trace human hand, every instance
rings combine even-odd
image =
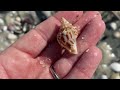
[[[60,11],[53,16],[41,23],[32,30],[31,30],[25,35],[18,40],[12,45],[7,49],[0,54],[0,78],[15,78],[13,79],[19,78],[23,79],[30,78],[49,79],[53,79],[53,77],[50,72],[49,69],[52,64],[57,74],[63,79],[90,79],[93,75],[102,58],[102,54],[101,52],[96,46],[97,43],[104,32],[105,28],[105,25],[103,21],[99,12],[95,11],[88,11],[84,13],[81,11]],[[72,55],[66,51],[62,54],[62,49],[60,45],[58,43],[56,39],[56,36],[59,30],[61,18],[62,16],[74,25],[80,28],[79,30],[80,34],[77,40],[78,51],[78,55]]]

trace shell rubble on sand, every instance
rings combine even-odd
[[[76,40],[78,36],[78,32],[77,28],[70,23],[64,18],[62,18],[61,24],[60,31],[57,36],[57,40],[60,45],[72,54],[78,54],[77,48],[77,44]]]

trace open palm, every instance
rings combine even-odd
[[[101,58],[102,60],[102,55],[101,51],[95,46],[104,32],[105,28],[105,25],[103,21],[99,12],[95,11],[89,11],[85,12],[79,11],[60,11],[43,22],[41,23],[32,30],[31,30],[25,35],[18,40],[12,45],[7,49],[0,54],[0,78],[22,78],[20,79],[27,78],[34,78],[49,79],[53,79],[53,77],[50,72],[49,69],[51,65],[53,65],[57,74],[61,77],[59,78],[68,79],[77,79],[75,78],[82,79],[90,79],[95,71],[100,62]],[[77,38],[78,54],[76,55],[72,55],[66,51],[64,53],[63,51],[63,47],[62,49],[58,43],[57,44],[56,36],[59,30],[60,25],[61,17],[65,18],[74,25],[78,27],[79,29],[79,34],[80,32],[78,39]]]

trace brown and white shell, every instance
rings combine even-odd
[[[74,54],[78,54],[77,48],[77,44],[76,40],[78,36],[78,32],[77,28],[70,23],[64,18],[62,18],[61,23],[60,31],[57,36],[57,40],[59,44],[71,53]]]

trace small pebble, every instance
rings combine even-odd
[[[13,39],[11,40],[16,39],[17,39],[17,36],[13,34],[9,33],[8,35],[8,39]]]
[[[0,18],[0,25],[4,25],[4,20]]]
[[[108,79],[107,75],[103,75],[102,74],[101,79]]]
[[[120,77],[119,73],[113,73],[110,78],[111,79],[120,79]]]
[[[107,77],[110,77],[110,75],[112,71],[108,66],[106,68],[106,63],[104,68],[104,65],[99,65],[96,71],[96,73],[97,77],[101,78],[102,75],[107,75]]]
[[[14,24],[18,26],[20,26],[22,24],[18,21],[14,21]]]
[[[17,30],[20,30],[20,27],[19,26],[15,26],[16,31]]]
[[[36,26],[34,24],[31,29],[34,29]]]
[[[23,27],[23,31],[26,32],[27,30],[27,25],[29,24],[25,23]]]
[[[12,45],[15,41],[16,40],[10,40],[10,42]]]
[[[23,34],[23,31],[21,30],[15,30],[14,32],[16,35],[21,34]]]
[[[114,33],[114,37],[119,38],[120,38],[120,32],[118,31]]]
[[[13,14],[16,14],[16,11],[12,11]]]
[[[116,30],[117,28],[117,24],[114,22],[113,21],[110,25],[113,30]]]
[[[20,22],[21,20],[21,18],[20,17],[16,17],[16,20]]]
[[[101,65],[103,68],[107,68],[107,64],[103,64]]]
[[[51,16],[51,11],[42,11],[47,17]]]
[[[1,47],[0,50],[0,52],[4,50],[5,49]]]
[[[117,72],[120,72],[120,64],[116,62],[115,62],[111,64],[110,67],[111,69]]]
[[[112,60],[116,58],[117,57],[113,54],[115,53],[112,53],[112,47],[106,42],[102,42],[98,44],[98,46],[102,51],[103,55],[102,62],[100,63],[109,64],[110,64],[111,61],[114,61]]]
[[[108,50],[112,50],[111,46],[109,44],[107,45],[106,46]]]
[[[6,47],[10,46],[10,43],[6,41],[5,40],[4,44]]]
[[[113,53],[112,52],[110,56],[113,58],[115,58],[115,54]]]
[[[7,26],[3,26],[3,31],[7,31]]]

